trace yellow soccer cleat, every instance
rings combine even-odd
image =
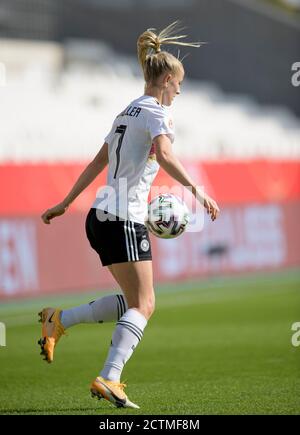
[[[50,363],[53,361],[54,349],[59,340],[61,336],[65,334],[65,330],[60,320],[60,315],[62,310],[57,309],[53,308],[45,308],[39,313],[40,319],[39,321],[42,323],[42,338],[38,342],[41,348],[41,355],[45,356],[44,360]]]
[[[139,409],[139,406],[130,401],[124,391],[126,384],[106,380],[101,377],[97,377],[91,385],[90,389],[92,397],[96,397],[100,400],[102,398],[106,399],[117,407],[132,408]]]

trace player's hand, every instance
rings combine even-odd
[[[201,189],[197,188],[197,186],[192,187],[192,191],[195,197],[204,207],[206,209],[212,220],[213,221],[216,219],[220,211],[220,210],[216,202],[206,194]]]
[[[46,224],[50,224],[50,220],[65,213],[68,207],[66,206],[62,203],[59,204],[45,211],[41,217],[44,223]]]
[[[214,221],[217,217],[220,211],[220,210],[216,202],[211,198],[207,195],[205,195],[203,199],[203,205],[207,211],[207,212],[210,216],[212,221]]]

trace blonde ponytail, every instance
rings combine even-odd
[[[166,72],[176,72],[179,68],[183,68],[181,61],[170,53],[161,50],[161,45],[175,45],[195,47],[200,47],[203,43],[195,42],[183,42],[178,40],[188,37],[185,35],[175,35],[183,29],[178,27],[178,21],[175,21],[168,26],[159,33],[157,35],[156,29],[150,28],[139,36],[137,43],[138,58],[144,73],[144,75],[146,82],[153,81],[158,78],[161,73]]]

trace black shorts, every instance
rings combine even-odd
[[[109,215],[103,211],[91,207],[86,219],[86,233],[91,246],[99,255],[102,265],[105,266],[117,263],[136,261],[152,260],[151,247],[148,231],[145,225],[130,221],[124,220],[116,216]]]

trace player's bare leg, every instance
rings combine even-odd
[[[154,312],[155,306],[155,294],[153,284],[153,271],[151,259],[146,261],[131,262],[115,264],[108,266],[110,270],[123,292],[129,308],[134,308],[143,314],[146,318],[148,320]]]

